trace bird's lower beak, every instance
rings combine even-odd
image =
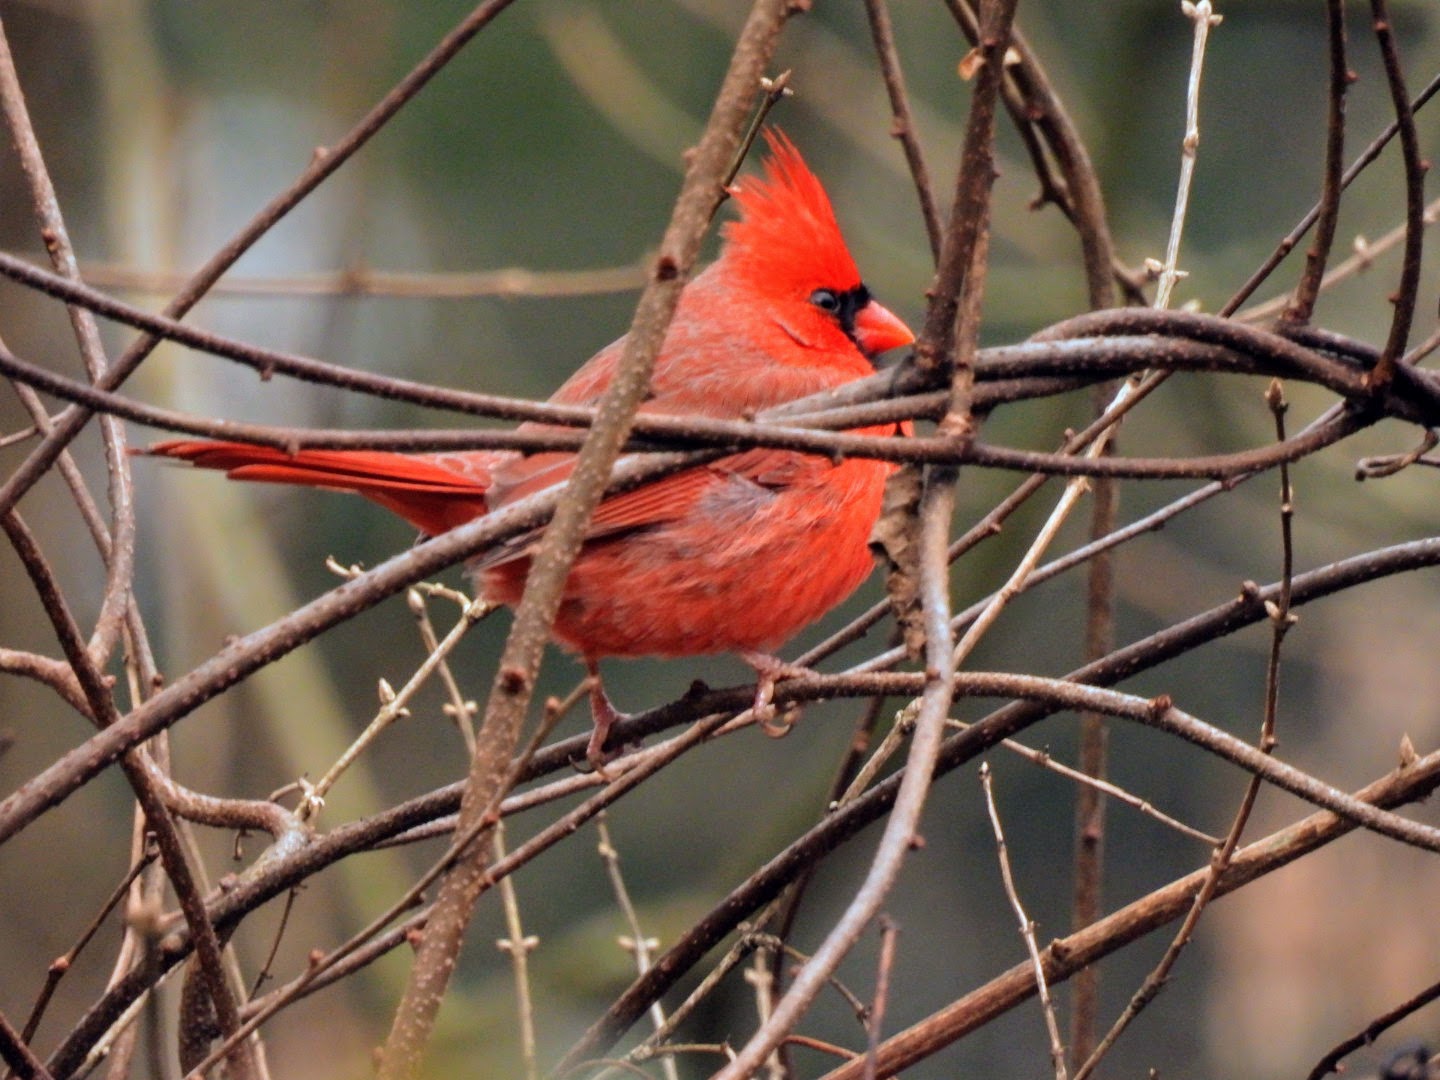
[[[856,312],[854,323],[855,338],[862,352],[868,357],[873,357],[888,350],[911,344],[915,339],[915,335],[902,320],[879,303],[872,300]]]

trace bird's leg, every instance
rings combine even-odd
[[[616,721],[628,719],[627,715],[616,710],[604,690],[597,661],[588,657],[584,660],[590,683],[590,706],[593,724],[592,734],[586,749],[586,759],[595,771],[603,774],[605,765],[616,758],[620,751],[606,753],[605,746],[611,728]]]
[[[805,677],[815,675],[813,670],[764,653],[746,651],[739,654],[742,660],[757,672],[757,687],[752,709],[755,719],[765,733],[773,737],[780,737],[787,733],[790,725],[779,720],[772,700],[776,684],[783,679]]]

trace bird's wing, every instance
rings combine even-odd
[[[588,543],[681,520],[693,512],[700,501],[739,480],[776,492],[833,467],[827,458],[768,448],[757,448],[704,465],[688,468],[632,490],[606,497],[597,508],[585,536]],[[482,569],[530,556],[541,530],[534,530],[483,554],[473,566]],[[532,479],[545,478],[546,482],[532,487],[526,484],[507,489],[506,501],[565,480],[573,468],[573,456],[556,454],[557,461],[532,475]]]
[[[598,507],[586,537],[591,540],[625,531],[649,527],[681,519],[689,514],[700,500],[721,486],[730,485],[739,480],[776,492],[831,466],[828,459],[768,448],[758,448],[705,465],[687,469],[638,488],[608,498]]]

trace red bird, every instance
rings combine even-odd
[[[618,716],[599,683],[598,658],[739,653],[761,676],[756,705],[767,704],[773,682],[788,669],[769,653],[846,598],[868,575],[873,565],[867,544],[893,464],[763,448],[745,451],[603,500],[570,574],[552,633],[562,645],[580,654],[594,679],[591,700],[595,726],[586,756],[602,764],[607,733]],[[685,288],[654,371],[646,412],[738,419],[872,374],[872,357],[915,340],[905,323],[872,299],[843,240],[826,193],[786,137],[766,132],[770,150],[764,178],[745,178],[733,191],[742,219],[724,226],[722,255]],[[149,452],[228,472],[229,478],[298,484],[358,493],[403,517],[430,536],[567,478],[575,460],[571,453],[494,451],[417,454],[322,450],[285,451],[230,442],[170,441]],[[514,605],[520,598],[530,563],[526,549],[508,546],[471,564],[485,599]],[[550,399],[567,406],[596,404],[614,376],[624,337],[592,356]],[[881,435],[898,429],[889,425],[865,431]]]

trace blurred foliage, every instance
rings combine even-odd
[[[391,270],[588,269],[637,263],[656,242],[679,182],[681,155],[704,121],[745,5],[715,0],[522,0],[487,30],[363,152],[244,259],[237,275],[362,267]],[[63,205],[83,257],[169,271],[191,269],[365,111],[468,9],[456,1],[6,0],[0,6]],[[1435,977],[1434,866],[1369,841],[1363,878],[1341,864],[1362,845],[1354,841],[1215,909],[1177,979],[1115,1050],[1112,1074],[1296,1076],[1341,1036]],[[404,527],[357,499],[243,487],[143,463],[137,467],[146,549],[166,556],[142,567],[140,604],[158,627],[161,668],[173,674],[331,585],[323,557],[373,564],[412,540]],[[1324,120],[1323,16],[1318,3],[1225,3],[1206,71],[1199,170],[1184,251],[1181,299],[1216,308],[1317,196]],[[199,325],[365,369],[538,398],[627,325],[633,294],[464,300],[211,297],[195,313]],[[817,706],[785,742],[747,735],[698,754],[614,809],[611,822],[646,929],[666,941],[818,814],[854,708]],[[1021,4],[1019,20],[1083,131],[1102,177],[1122,259],[1162,254],[1175,187],[1190,27],[1170,0],[1069,4]],[[1437,582],[1412,576],[1307,612],[1288,649],[1280,736],[1287,756],[1348,787],[1387,767],[1402,732],[1430,744],[1440,732],[1434,657],[1409,636],[1435,620]],[[900,314],[918,321],[931,265],[858,3],[829,0],[790,27],[777,66],[794,68],[795,98],[775,115],[825,181],[868,282]],[[196,787],[258,795],[320,770],[374,710],[376,678],[404,679],[422,651],[398,599],[261,674],[175,729],[177,772]],[[889,907],[901,927],[899,970],[911,991],[890,1008],[896,1028],[1023,957],[1002,896],[973,769],[938,786],[920,853]],[[107,775],[9,847],[0,871],[0,1010],[23,1017],[49,960],[66,949],[124,869],[130,828],[123,785]],[[544,1060],[552,1060],[631,977],[601,864],[584,841],[558,849],[517,876],[527,930],[542,939],[533,959]],[[1266,480],[1198,511],[1120,555],[1122,641],[1229,598],[1243,579],[1272,580],[1278,568],[1274,484]],[[984,341],[1011,342],[1084,308],[1076,240],[1056,210],[1026,208],[1037,187],[1013,133],[1005,131]],[[1349,478],[1357,453],[1401,448],[1410,433],[1382,428],[1297,470],[1301,566],[1434,529],[1433,473],[1355,487]],[[324,424],[420,426],[450,419],[304,385],[261,382],[220,360],[162,349],[136,384],[151,399],[214,415]],[[356,1076],[385,1026],[405,965],[394,957],[280,1018],[269,1029],[277,1076]],[[1067,928],[1072,787],[1059,778],[1001,758],[996,783],[1022,890],[1045,939]],[[490,943],[502,933],[497,905],[482,905],[432,1075],[517,1076],[510,973]],[[891,3],[923,141],[944,203],[969,98],[955,65],[967,49],[940,3]],[[1266,440],[1271,423],[1255,386],[1180,378],[1124,429],[1127,452],[1225,450]],[[461,777],[462,747],[431,694],[334,793],[336,821]],[[280,954],[283,974],[378,911],[439,848],[358,858],[305,890]],[[1111,745],[1115,780],[1207,829],[1222,830],[1241,781],[1206,758],[1146,732],[1116,729]],[[1257,728],[1267,632],[1258,628],[1136,681],[1247,737]],[[1076,663],[1084,584],[1071,576],[1020,600],[972,664],[1061,673]],[[7,791],[85,735],[83,724],[30,684],[1,679],[0,721],[19,741],[0,761]],[[1038,1014],[1028,1007],[967,1039],[907,1076],[1039,1076],[1046,1059]],[[1149,820],[1112,808],[1108,907],[1204,862]],[[56,305],[1,284],[0,326],[14,351],[74,371],[73,349]],[[744,677],[735,661],[615,664],[606,677],[623,708],[677,697],[694,677],[726,685]],[[95,600],[101,586],[69,505],[45,484],[22,507],[77,590]],[[1319,323],[1377,342],[1384,336],[1394,256],[1320,302]],[[1389,109],[1362,5],[1353,5],[1349,158],[1384,123]],[[1377,235],[1400,220],[1398,166],[1387,156],[1346,200],[1340,236]],[[1017,408],[989,423],[987,439],[1048,449],[1089,407],[1079,398]],[[1044,511],[1034,507],[968,559],[955,582],[965,603],[999,582]],[[823,868],[801,918],[800,948],[816,944],[870,850],[863,839]],[[0,553],[0,640],[53,648],[9,550]],[[1440,63],[1432,3],[1394,4],[1413,91]],[[0,153],[0,245],[38,251],[13,155]],[[500,615],[477,631],[457,664],[468,694],[483,695],[505,625]],[[1114,1015],[1164,944],[1156,939],[1106,963],[1106,1015]],[[99,990],[114,920],[51,1012],[63,1018]],[[696,1025],[695,1039],[722,1039],[749,1026],[753,1004],[734,988]],[[1015,478],[971,473],[963,483],[965,521],[986,511]],[[854,1043],[856,1024],[841,1005],[814,1014],[813,1034]],[[1070,757],[1075,723],[1061,716],[1031,733],[1031,742]],[[1122,514],[1135,517],[1181,489],[1127,485]],[[251,970],[269,946],[261,919],[237,941]],[[542,690],[566,691],[581,671],[557,654]],[[797,645],[813,641],[879,595],[875,585]],[[1387,919],[1342,922],[1336,909],[1382,903]],[[868,987],[874,955],[856,955],[842,973]],[[1416,339],[1434,329],[1434,287],[1425,292]],[[1279,823],[1295,805],[1267,794],[1261,815]],[[2,399],[0,432],[24,426],[17,404]],[[1294,428],[1322,406],[1299,391]],[[1438,128],[1427,112],[1421,134],[1432,156]],[[34,896],[66,896],[64,908],[37,910]],[[81,442],[81,460],[98,477],[94,442]]]

